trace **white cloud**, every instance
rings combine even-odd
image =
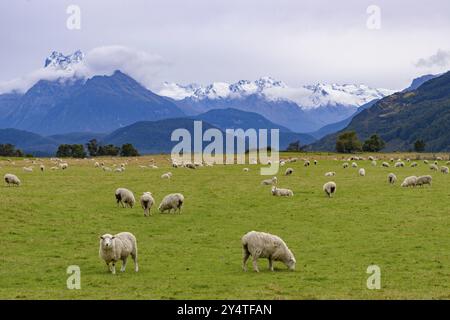
[[[158,77],[159,71],[169,64],[163,58],[157,55],[142,51],[122,46],[101,46],[93,49],[86,54],[82,62],[74,65],[68,70],[60,70],[53,68],[40,68],[21,77],[0,83],[0,93],[5,93],[15,91],[24,93],[37,82],[40,80],[47,80],[52,81],[58,79],[62,79],[75,77],[88,79],[96,75],[111,75],[114,71],[119,70],[129,75],[146,87],[150,87],[159,82]]]
[[[424,67],[428,68],[437,67],[445,67],[449,65],[450,63],[450,50],[445,50],[439,49],[436,53],[426,58],[422,58],[418,60],[415,64],[417,67]]]

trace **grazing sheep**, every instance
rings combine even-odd
[[[403,162],[399,161],[401,162],[396,162],[394,166],[397,167],[405,167],[405,166],[404,162]]]
[[[286,176],[291,175],[293,174],[294,170],[291,168],[287,168],[285,172],[285,174]]]
[[[334,193],[335,195],[336,189],[336,183],[332,181],[328,182],[323,185],[323,190],[327,195],[327,196],[331,198]]]
[[[245,172],[249,172],[249,168],[243,168],[244,173]]]
[[[116,172],[123,172],[124,170],[124,168],[122,167],[118,167],[120,168],[117,168],[113,171]]]
[[[371,163],[372,166],[377,166],[377,163],[374,159]]]
[[[357,163],[354,162],[353,161],[351,166],[354,168],[358,167]]]
[[[326,178],[327,177],[331,176],[335,176],[336,174],[336,172],[329,172],[325,173]]]
[[[343,162],[343,167],[344,169],[349,167],[349,165],[346,161],[344,164]]]
[[[243,258],[242,267],[244,271],[247,271],[247,260],[251,255],[253,259],[253,265],[254,271],[259,272],[257,261],[260,258],[267,258],[269,261],[269,267],[270,271],[274,271],[273,265],[273,261],[282,261],[291,271],[295,271],[296,260],[294,256],[283,240],[278,236],[262,232],[250,231],[242,237],[241,241],[243,250]]]
[[[174,193],[168,195],[164,197],[158,208],[161,213],[165,212],[167,209],[170,213],[173,208],[175,213],[176,212],[178,208],[180,214],[181,213],[181,209],[184,202],[184,197],[182,194],[178,193]]]
[[[151,213],[150,211],[152,206],[155,202],[151,192],[144,192],[140,199],[140,204],[144,211],[144,216],[148,216],[152,214]]]
[[[59,165],[60,169],[64,170],[68,168],[68,163],[60,163]]]
[[[124,208],[128,206],[131,208],[134,206],[135,202],[135,198],[132,192],[129,190],[125,188],[117,188],[115,192],[116,202],[117,200],[117,206],[119,206],[119,202]]]
[[[439,170],[438,166],[435,164],[431,164],[429,168],[431,169],[429,170],[438,171]]]
[[[12,183],[12,185],[20,186],[21,182],[19,178],[16,175],[12,174],[5,174],[4,176],[4,180],[7,184],[9,187]]]
[[[162,180],[163,179],[170,179],[172,177],[172,173],[170,172],[168,172],[161,175]]]
[[[364,168],[360,168],[358,172],[359,176],[365,176],[366,174],[366,172]]]
[[[185,167],[191,169],[196,169],[196,166],[195,165],[190,163],[187,163],[186,162]]]
[[[441,166],[441,172],[444,174],[449,174],[449,168],[445,166]]]
[[[99,167],[100,167],[100,166],[99,162],[95,162],[94,165],[94,167],[97,167],[95,168]]]
[[[308,161],[304,161],[304,165],[305,167],[310,166],[310,161],[306,160]]]
[[[393,173],[389,173],[388,178],[388,182],[391,184],[395,184],[395,183],[397,180],[397,178],[395,174]]]
[[[442,157],[436,157],[437,162],[438,161],[442,161],[443,160]]]
[[[448,161],[447,160],[446,165],[450,165],[450,161]]]
[[[401,185],[401,187],[415,187],[418,179],[416,176],[410,176],[405,178]]]
[[[59,167],[54,166],[49,169],[53,171],[55,170],[59,170]]]
[[[318,161],[316,160],[314,160],[314,165],[317,165],[318,163]]]
[[[270,179],[263,180],[261,183],[263,185],[273,185],[277,184],[277,177],[273,176],[275,177],[273,177]]]
[[[428,164],[430,162],[428,160],[424,160],[424,164]]]
[[[390,162],[394,162],[394,158],[390,158]]]
[[[427,184],[431,186],[432,182],[432,176],[428,175],[423,175],[425,176],[419,176],[417,179],[416,185],[419,186],[421,186]]]
[[[418,166],[417,162],[412,162],[410,166],[413,167],[417,167]]]
[[[275,186],[273,186],[271,190],[272,195],[277,196],[283,196],[292,197],[294,195],[292,190],[288,189],[278,188]]]
[[[383,162],[382,165],[382,167],[390,167],[389,163],[387,162]]]
[[[31,167],[23,167],[23,171],[26,172],[33,172],[33,168]]]
[[[373,161],[376,159],[372,156],[369,156],[368,159],[369,161]]]
[[[107,172],[111,172],[113,170],[109,167],[104,166],[102,167],[103,171]]]
[[[137,249],[137,244],[136,237],[132,233],[126,232],[122,232],[115,235],[105,234],[100,237],[99,255],[101,259],[105,261],[110,270],[114,275],[116,272],[115,265],[118,260],[122,260],[122,266],[120,271],[123,272],[125,271],[128,256],[131,255],[134,262],[135,272],[138,272]]]
[[[43,172],[45,171],[45,166],[41,164],[40,167],[40,171]]]

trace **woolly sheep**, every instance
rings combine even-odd
[[[449,168],[445,166],[441,166],[441,172],[444,174],[449,174]]]
[[[176,212],[178,208],[180,214],[181,213],[181,209],[184,202],[184,196],[180,193],[174,193],[168,195],[164,197],[158,208],[161,213],[165,212],[167,209],[170,213],[173,208],[175,212]]]
[[[16,175],[12,174],[5,174],[4,176],[4,180],[7,184],[9,187],[12,183],[12,185],[20,186],[21,182],[19,178]]]
[[[413,167],[417,167],[418,166],[417,162],[412,162],[410,166]]]
[[[52,170],[58,170],[59,168],[60,167],[53,166],[49,169]]]
[[[103,171],[110,172],[113,170],[109,167],[104,166],[102,167]]]
[[[286,176],[291,175],[293,174],[294,170],[291,168],[287,168],[285,172],[285,174]]]
[[[317,165],[318,163],[318,161],[316,160],[314,160],[314,165]]]
[[[251,255],[253,259],[253,265],[254,271],[259,272],[257,261],[260,258],[267,258],[269,261],[269,267],[270,271],[274,271],[273,265],[273,261],[282,261],[291,271],[295,271],[296,260],[294,256],[283,240],[278,236],[262,232],[250,231],[242,237],[241,241],[243,250],[243,254],[242,267],[244,271],[247,271],[247,261]]]
[[[152,214],[151,213],[150,211],[152,206],[155,202],[151,192],[144,192],[140,199],[140,203],[142,208],[144,211],[144,216],[148,216]]]
[[[335,176],[336,174],[336,172],[328,172],[324,174],[326,175],[324,176],[328,176],[326,177],[331,176]]]
[[[277,184],[277,177],[273,176],[275,177],[273,177],[270,179],[263,180],[261,183],[263,185],[272,185]]]
[[[442,157],[436,157],[437,162],[438,161],[442,161],[443,160]]]
[[[371,163],[372,166],[377,166],[377,163],[374,159]]]
[[[427,164],[430,162],[428,160],[424,160],[424,163]]]
[[[394,184],[397,180],[397,178],[395,174],[393,173],[389,173],[388,177],[388,181],[390,184]]]
[[[116,172],[123,172],[124,170],[124,168],[122,167],[118,167],[120,168],[117,168],[113,171]]]
[[[170,172],[168,172],[161,175],[162,180],[163,179],[170,179],[172,177],[172,173]]]
[[[359,176],[365,176],[366,174],[366,172],[364,168],[360,168],[358,172]]]
[[[275,186],[273,186],[271,190],[272,195],[277,196],[283,196],[292,197],[294,195],[292,190],[288,189],[278,188]]]
[[[410,176],[405,178],[401,185],[401,187],[415,187],[417,182],[417,177],[415,176]]]
[[[423,175],[425,176],[419,176],[417,179],[416,184],[417,186],[421,186],[427,184],[431,186],[432,182],[432,176],[428,175]]]
[[[59,165],[60,169],[64,170],[68,168],[68,163],[60,163]]]
[[[350,165],[346,162],[344,163],[343,164],[343,168],[348,168],[349,166]]]
[[[430,166],[430,170],[437,171],[439,170],[438,166],[435,164],[431,164]]]
[[[332,181],[328,182],[323,185],[323,190],[327,195],[327,196],[331,198],[332,196],[336,191],[336,183]]]
[[[352,163],[352,167],[354,168],[358,167],[357,163],[353,162]]]
[[[43,172],[44,172],[45,168],[45,166],[41,164],[40,167],[40,171]]]
[[[396,162],[394,166],[397,167],[405,167],[405,166],[404,162],[403,162],[399,161],[401,162]]]
[[[310,166],[310,160],[309,162],[308,160],[304,162],[304,165],[305,167]]]
[[[389,163],[387,162],[383,162],[382,165],[382,167],[390,167]]]
[[[99,167],[100,167],[100,166],[99,162],[95,162],[94,165],[94,167],[97,167],[95,168]]]
[[[126,232],[122,232],[115,235],[105,234],[100,237],[99,255],[101,259],[105,261],[110,270],[114,275],[116,272],[115,265],[118,260],[122,260],[122,266],[120,271],[124,273],[126,266],[128,257],[130,254],[134,262],[135,272],[138,272],[137,249],[137,244],[136,237],[132,233]]]
[[[376,159],[372,156],[369,156],[368,159],[369,161],[373,161]]]
[[[184,167],[191,169],[196,169],[196,166],[194,164],[188,163],[184,165],[186,166]]]
[[[248,172],[249,170],[249,168],[243,168],[244,173],[245,172]]]
[[[23,167],[23,171],[26,172],[33,172],[33,168],[31,167]]]
[[[129,190],[125,188],[117,188],[115,192],[115,197],[117,202],[117,206],[119,206],[119,202],[124,208],[128,206],[131,208],[134,206],[135,202],[135,198],[132,192]]]

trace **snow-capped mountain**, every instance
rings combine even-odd
[[[73,65],[80,63],[84,57],[83,51],[77,50],[73,54],[65,55],[60,52],[54,51],[46,58],[44,66],[46,68],[53,68],[59,70],[68,70],[68,71],[72,70]]]

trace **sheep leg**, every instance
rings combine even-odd
[[[250,256],[250,254],[244,247],[243,254],[243,260],[242,265],[243,271],[247,272],[247,261]]]
[[[123,272],[125,272],[126,267],[127,263],[127,257],[123,259],[122,260],[122,266],[120,271]]]
[[[132,258],[134,262],[135,268],[135,272],[138,272],[139,268],[138,267],[137,255],[137,251],[132,253],[131,254]]]
[[[112,273],[112,274],[116,274],[115,262],[113,260],[112,265],[112,269],[111,267],[112,271],[111,269]]]
[[[253,267],[255,272],[259,272],[259,269],[257,263],[257,259],[259,259],[255,256],[253,256]]]
[[[270,257],[268,258],[269,262],[269,267],[270,271],[272,271],[273,273],[274,270],[272,257],[271,259]]]

